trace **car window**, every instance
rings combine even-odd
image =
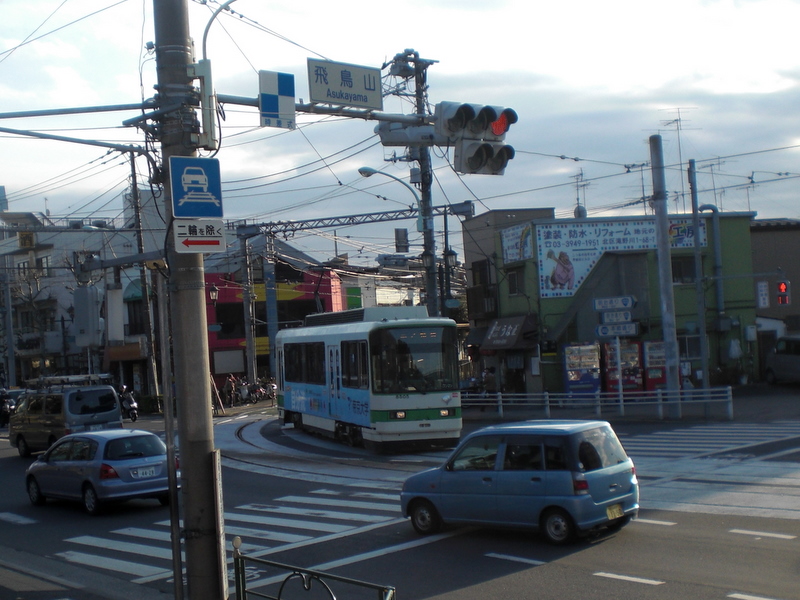
[[[83,438],[77,438],[79,439],[74,439],[72,449],[71,460],[82,461],[88,461],[93,459],[96,453],[98,445],[96,441]]]
[[[542,447],[541,443],[532,443],[508,444],[506,448],[504,462],[504,470],[542,470]]]
[[[27,413],[33,415],[42,414],[43,411],[44,397],[36,395],[31,397],[27,404]]]
[[[62,411],[63,400],[61,394],[55,394],[53,395],[48,395],[45,399],[45,408],[44,410],[45,414],[54,415],[60,415]]]
[[[466,443],[450,463],[452,470],[493,470],[495,465],[500,438],[495,436],[482,436],[473,439]]]
[[[627,460],[627,454],[613,431],[610,427],[604,426],[582,432],[575,436],[575,442],[577,446],[577,455],[579,462],[579,468],[584,471],[590,471],[615,465]]]
[[[73,440],[67,440],[60,443],[58,443],[52,448],[48,454],[48,462],[54,462],[65,461],[70,459]]]
[[[82,389],[70,394],[68,402],[70,414],[93,414],[106,412],[117,409],[117,405],[116,395],[112,389]]]
[[[545,468],[548,470],[567,470],[567,462],[564,438],[558,437],[553,437],[545,440],[544,448],[545,458]]]
[[[151,435],[145,436],[135,436],[109,440],[105,449],[105,458],[109,460],[122,460],[134,458],[162,455],[166,453],[166,446],[157,436]]]

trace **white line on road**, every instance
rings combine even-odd
[[[487,553],[485,556],[487,557],[500,559],[523,563],[538,566],[548,564],[544,561],[542,561],[509,555],[496,553]]]
[[[665,583],[664,581],[654,580],[609,573],[602,572],[598,572],[593,574],[596,576],[619,580],[650,585],[661,585]]]
[[[765,532],[747,530],[733,529],[728,531],[730,533],[754,536],[759,537],[764,537],[788,540],[794,539],[798,536],[793,535]]]
[[[737,600],[777,600],[779,599],[765,597],[746,594],[733,593],[728,595],[727,597],[736,599]]]
[[[656,525],[667,526],[673,526],[677,524],[676,522],[672,522],[646,519],[638,518],[633,522],[639,523]]]
[[[0,514],[0,520],[15,524],[21,525],[25,525],[37,523],[37,521],[23,516],[8,512],[4,512]]]
[[[79,552],[69,551],[55,554],[69,562],[127,574],[141,577],[159,574],[166,572],[163,568],[157,568],[127,560],[119,560],[97,555],[81,553]]]

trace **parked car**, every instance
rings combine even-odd
[[[781,382],[800,382],[800,337],[782,337],[777,340],[775,348],[765,356],[765,375],[766,381],[770,384],[775,384]]]
[[[43,505],[48,497],[81,501],[86,512],[92,515],[98,514],[105,503],[140,498],[156,498],[163,505],[169,504],[168,466],[166,446],[156,434],[142,430],[113,429],[101,431],[72,434],[62,438],[27,468],[25,476],[26,486],[30,502],[35,505]]]
[[[72,433],[105,429],[122,428],[122,421],[117,394],[113,387],[108,385],[92,385],[88,386],[55,386],[39,390],[29,390],[21,396],[18,405],[10,418],[9,431],[9,441],[12,446],[16,447],[20,456],[27,457],[32,452],[46,450],[57,440],[65,435]]]
[[[620,529],[639,513],[639,488],[634,466],[610,425],[603,421],[552,420],[502,424],[484,428],[467,436],[443,465],[411,476],[404,483],[401,494],[401,511],[419,534],[435,533],[444,524],[474,524],[539,530],[552,544],[563,544],[601,528]]]

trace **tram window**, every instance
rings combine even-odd
[[[302,383],[325,384],[325,352],[324,343],[320,342],[309,343],[289,344],[284,345],[285,363],[285,377],[287,381]]]
[[[341,343],[341,351],[343,359],[342,372],[342,385],[347,388],[364,389],[369,389],[369,380],[367,350],[367,345],[365,340],[358,341],[345,341]]]

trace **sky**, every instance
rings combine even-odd
[[[432,148],[434,174],[433,205],[474,201],[477,212],[552,207],[559,218],[570,218],[579,202],[591,217],[653,214],[645,200],[652,192],[649,137],[660,133],[667,167],[668,209],[673,214],[692,210],[685,170],[689,159],[697,161],[698,201],[726,212],[753,211],[757,218],[798,218],[800,135],[800,58],[795,47],[800,0],[625,0],[505,1],[441,0],[337,3],[314,0],[296,3],[237,0],[208,27],[218,2],[187,2],[197,59],[202,58],[204,30],[217,94],[256,98],[259,69],[295,74],[297,100],[308,100],[308,57],[379,68],[397,54],[412,49],[433,62],[427,71],[429,104],[452,101],[512,107],[520,116],[505,138],[517,153],[502,176],[458,175],[451,169],[452,150]],[[132,104],[154,97],[155,56],[146,46],[155,40],[151,0],[2,0],[3,24],[0,33],[0,127],[115,143],[144,145],[142,132],[122,124],[138,111],[110,111],[60,116],[8,118],[10,112]],[[219,153],[225,218],[261,223],[399,210],[415,202],[408,189],[387,177],[361,178],[357,168],[368,166],[408,181],[410,163],[399,160],[405,149],[381,146],[372,121],[298,113],[296,131],[259,128],[256,108],[226,103]],[[120,215],[131,172],[128,157],[99,147],[0,133],[0,178],[12,211],[49,212],[53,218],[109,219]],[[322,261],[346,251],[352,263],[373,267],[376,254],[393,253],[394,227],[409,227],[413,254],[422,250],[413,220],[297,233],[289,242]],[[385,113],[413,113],[409,100],[388,96],[384,101]],[[449,243],[460,252],[459,223],[451,216]],[[147,187],[147,163],[138,159],[139,186]],[[436,219],[437,249],[442,251],[444,221]]]

